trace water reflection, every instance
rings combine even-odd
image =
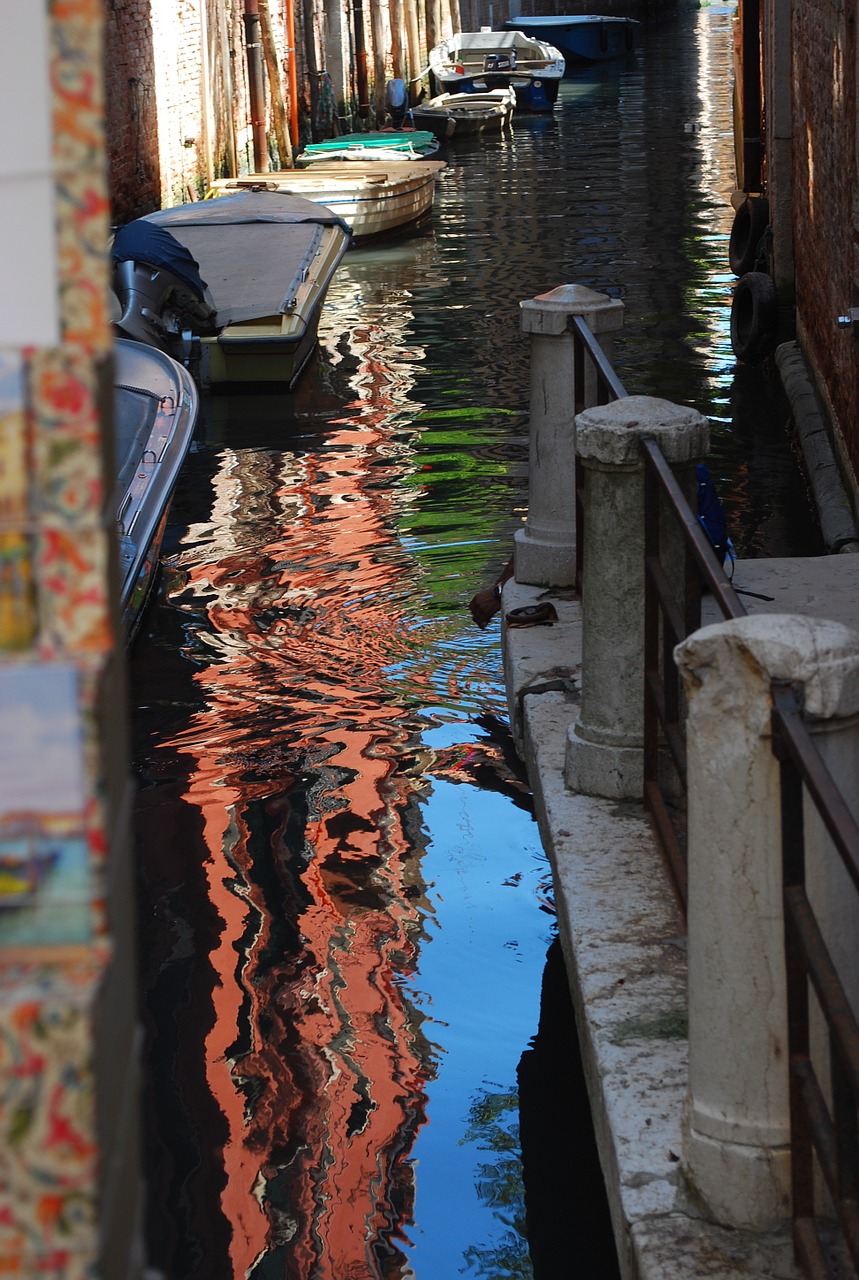
[[[432,948],[457,966],[483,939],[486,902],[474,899],[473,875],[476,803],[444,798],[443,812],[428,828],[422,818],[445,793],[479,784],[494,807],[508,795],[524,817],[490,876],[509,891],[530,893],[533,917],[541,910],[533,888],[544,866],[523,883],[522,856],[537,845],[525,786],[515,771],[496,717],[477,708],[497,695],[469,654],[486,644],[462,642],[463,615],[448,616],[426,584],[439,570],[421,563],[426,536],[401,537],[424,493],[413,445],[422,405],[408,400],[421,350],[402,340],[408,316],[401,296],[387,324],[353,282],[339,302],[355,318],[326,373],[339,388],[339,413],[326,419],[324,438],[302,438],[296,414],[289,452],[262,445],[267,432],[283,429],[290,407],[274,400],[257,405],[256,444],[237,448],[220,443],[224,423],[209,425],[210,445],[194,454],[198,466],[207,465],[205,519],[189,523],[172,566],[168,605],[185,619],[180,658],[193,666],[191,710],[172,733],[159,730],[152,773],[170,757],[183,803],[201,816],[195,851],[203,868],[206,912],[219,923],[205,943],[212,1013],[196,1010],[193,1034],[202,1036],[204,1088],[220,1120],[207,1159],[217,1164],[223,1259],[203,1235],[181,1273],[321,1277],[406,1275],[416,1192],[412,1148],[427,1117],[427,1087],[437,1080],[463,1010],[437,1017],[450,974],[430,981],[417,955],[431,943],[439,909],[433,888],[454,873],[456,897],[470,903],[466,939],[459,939],[447,909],[444,942]],[[176,952],[151,951],[157,988],[194,920],[175,921],[176,884],[165,894],[153,884],[158,929],[173,930]],[[181,1173],[181,1196],[197,1199],[194,1163]],[[458,1265],[473,1239],[468,1218],[455,1245]],[[495,1036],[494,1016],[484,1011],[469,1028]],[[463,1185],[472,1173],[470,1156],[455,1180]],[[426,1022],[445,1029],[441,1041],[426,1033]],[[455,821],[438,850],[439,827]],[[480,978],[481,965],[469,964],[470,982]],[[460,723],[470,701],[474,725]],[[513,964],[520,944],[507,938]],[[432,873],[439,851],[447,865]]]
[[[134,691],[147,1063],[151,1259],[171,1280],[285,1276],[290,1280],[447,1280],[451,1275],[528,1276],[517,1121],[517,1066],[537,1027],[541,976],[553,929],[548,874],[520,768],[510,745],[496,634],[472,627],[465,606],[474,589],[504,560],[526,500],[528,346],[519,326],[519,301],[570,280],[622,297],[628,312],[617,360],[626,388],[699,405],[714,419],[717,470],[742,550],[794,549],[806,534],[796,514],[802,483],[785,442],[783,407],[761,371],[735,372],[727,345],[730,116],[728,13],[705,9],[647,37],[637,62],[566,82],[554,117],[519,121],[510,135],[456,150],[443,177],[431,233],[386,249],[349,254],[333,284],[321,333],[323,353],[292,396],[213,400],[178,490],[164,588],[134,657]],[[597,1217],[588,1205],[576,1232]]]
[[[389,487],[361,491],[364,478],[388,471],[375,434],[356,423],[328,435],[324,460],[270,452],[222,450],[213,480],[212,521],[188,531],[195,548],[173,600],[206,620],[188,646],[200,705],[184,730],[163,745],[190,757],[185,801],[202,814],[208,898],[223,925],[209,958],[215,977],[215,1019],[205,1041],[207,1083],[230,1130],[221,1147],[225,1185],[220,1206],[233,1227],[230,1252],[232,1275],[254,1275],[261,1260],[288,1248],[296,1275],[310,1275],[319,1254],[328,1254],[345,1276],[366,1265],[367,1245],[388,1252],[413,1196],[409,1166],[401,1160],[423,1118],[423,1086],[432,1068],[417,1018],[397,985],[412,972],[421,925],[415,899],[423,896],[414,861],[421,851],[415,814],[423,783],[400,763],[418,749],[415,718],[386,701],[382,672],[411,649],[408,601],[414,574],[391,543]],[[315,1191],[323,1177],[339,1194]]]

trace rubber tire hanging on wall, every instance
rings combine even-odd
[[[775,285],[770,276],[762,272],[748,272],[739,279],[735,287],[731,309],[730,326],[731,346],[736,358],[743,363],[756,364],[762,360],[774,344],[778,328],[778,306]]]
[[[741,276],[755,269],[760,241],[769,224],[769,204],[765,197],[748,196],[736,212],[729,239],[729,263],[734,275]]]

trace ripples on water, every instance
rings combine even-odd
[[[473,628],[465,603],[505,559],[526,502],[528,351],[518,321],[518,301],[571,281],[623,298],[628,312],[616,359],[626,389],[699,405],[714,421],[714,463],[742,552],[764,554],[808,547],[804,491],[783,436],[786,415],[768,379],[754,370],[736,378],[728,341],[730,188],[729,11],[712,8],[650,33],[636,62],[567,81],[554,117],[518,120],[510,136],[450,152],[429,235],[348,255],[332,286],[321,333],[323,351],[294,396],[212,400],[176,496],[164,586],[133,660],[147,1064],[147,1149],[152,1261],[172,1280],[242,1277],[329,1280],[529,1276],[518,1131],[517,1064],[537,1031],[541,977],[553,929],[548,871],[507,730],[497,631]],[[562,1155],[572,1173],[581,1161],[577,1146]],[[574,1228],[584,1250],[585,1219]]]

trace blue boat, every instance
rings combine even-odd
[[[548,43],[559,49],[564,58],[567,70],[577,65],[610,60],[627,56],[635,51],[639,22],[631,18],[594,15],[573,15],[567,16],[548,15],[527,17],[519,16],[504,22],[504,30],[518,30]]]

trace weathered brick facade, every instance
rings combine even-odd
[[[112,213],[115,221],[125,221],[158,207],[160,203],[160,176],[158,152],[158,124],[150,0],[110,0],[106,5],[105,41],[105,88],[107,107],[107,142]]]
[[[859,303],[859,263],[857,259],[857,95],[856,0],[794,0],[793,33],[793,220],[798,334],[844,443],[855,483],[859,473],[857,338],[837,325],[837,318]]]
[[[232,129],[238,172],[254,168],[249,100],[244,0],[106,0],[106,83],[110,182],[114,222],[123,222],[159,207],[201,197],[208,177],[229,173]],[[349,15],[340,0],[303,4],[293,0],[300,142],[334,131],[322,110],[312,111],[311,67],[330,73],[338,115],[348,111],[353,90],[349,53]],[[287,0],[267,0],[283,95],[288,98]],[[266,128],[272,150],[274,146],[272,97],[267,79]],[[369,7],[365,7],[365,41],[371,49]],[[386,75],[392,75],[390,49],[386,56]],[[382,3],[386,25],[388,7]]]

